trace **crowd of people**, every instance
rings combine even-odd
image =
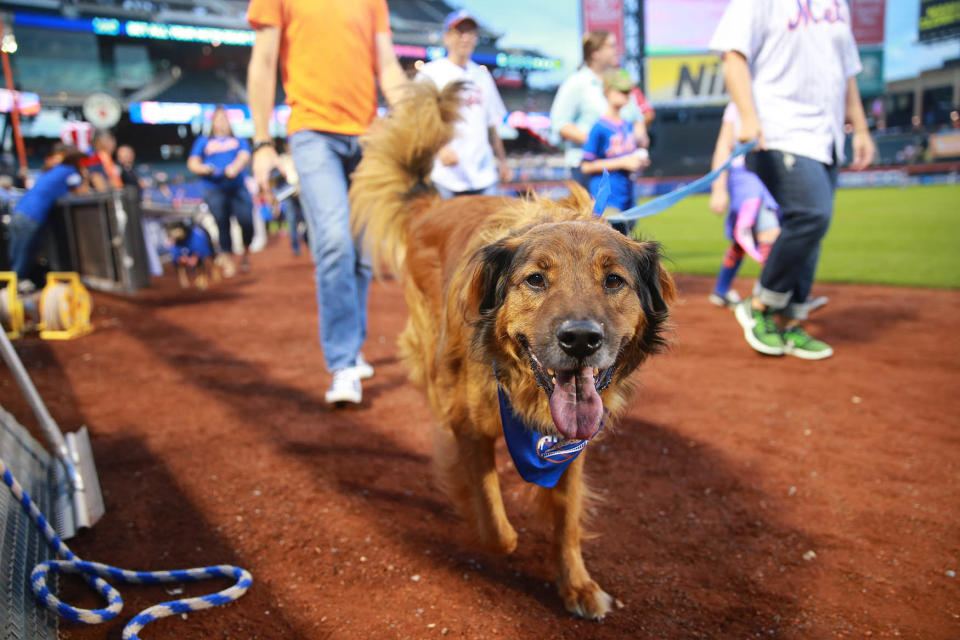
[[[147,179],[137,171],[135,150],[129,145],[119,145],[111,132],[101,130],[94,133],[90,142],[91,153],[84,154],[71,144],[56,143],[45,157],[40,171],[34,176],[26,176],[25,189],[14,190],[12,176],[0,176],[0,202],[10,221],[7,226],[7,261],[18,276],[18,285],[27,292],[37,286],[32,280],[38,248],[50,215],[58,199],[65,195],[92,193],[128,188],[135,190],[135,200],[140,203],[151,190],[156,190],[161,198],[164,191],[170,191],[168,200],[177,203],[164,174]],[[235,221],[240,227],[243,246],[239,260],[239,271],[249,271],[249,250],[254,234],[254,204],[249,188],[248,166],[250,161],[250,149],[247,141],[234,136],[224,107],[217,107],[212,114],[209,135],[201,135],[195,142],[187,162],[188,170],[199,177],[202,199],[216,224],[219,248],[216,256],[219,272],[228,278],[237,270],[233,258],[231,224]],[[144,227],[152,274],[162,273],[157,253],[164,252],[178,265],[197,262],[197,255],[188,256],[176,246],[176,229],[185,223],[192,227],[195,220],[166,220],[168,233],[164,233],[162,221],[151,221]],[[275,204],[271,199],[268,203],[272,219]]]
[[[837,164],[843,160],[844,123],[853,125],[854,168],[863,168],[874,154],[854,78],[861,68],[849,24],[836,9],[820,11],[819,19],[785,30],[791,19],[757,0],[733,0],[719,26],[712,46],[724,59],[732,101],[725,115],[714,155],[715,168],[725,163],[736,141],[757,140],[759,149],[747,161],[739,160],[714,185],[709,206],[718,213],[728,214],[727,235],[731,242],[710,300],[722,306],[734,306],[749,345],[762,353],[820,359],[832,355],[832,348],[803,331],[821,241],[829,223]],[[278,0],[251,0],[247,16],[257,35],[247,81],[256,129],[252,151],[255,179],[266,190],[270,171],[278,167],[278,155],[266,128],[276,92],[276,68],[279,61],[292,111],[288,129],[304,215],[311,234],[320,321],[320,341],[333,382],[326,395],[327,402],[361,402],[361,380],[374,373],[360,352],[366,333],[366,301],[371,271],[362,240],[350,234],[347,189],[361,152],[356,142],[375,116],[378,84],[389,106],[401,99],[406,81],[394,56],[384,0],[371,0],[331,12],[313,3],[293,2],[283,11]],[[599,31],[583,37],[583,66],[560,86],[551,109],[551,123],[574,179],[596,197],[602,185],[609,185],[608,209],[621,211],[633,207],[633,176],[649,163],[647,126],[654,115],[627,72],[619,68],[618,42],[611,33]],[[421,66],[416,81],[432,81],[441,89],[451,82],[465,82],[465,101],[453,141],[439,153],[431,178],[443,198],[496,192],[497,181],[510,178],[497,128],[505,110],[488,70],[470,61],[477,41],[477,20],[463,9],[446,17],[443,36],[447,56]],[[745,255],[764,265],[753,295],[741,302],[730,286]],[[336,44],[306,36],[307,26],[321,16],[343,26],[344,37]],[[774,115],[785,110],[797,116],[786,121]],[[819,91],[799,91],[805,83]]]
[[[134,158],[132,148],[128,146],[117,148],[116,138],[108,131],[99,131],[93,136],[91,153],[85,154],[71,144],[56,143],[45,156],[39,173],[33,177],[26,176],[25,188],[20,194],[12,189],[13,180],[8,176],[3,188],[4,208],[9,211],[7,257],[11,270],[17,274],[19,287],[25,291],[32,290],[37,285],[30,279],[40,241],[56,201],[64,195],[121,189],[128,184],[139,190],[143,186],[132,170]]]
[[[248,270],[255,206],[246,184],[249,166],[260,206],[287,219],[293,251],[299,254],[302,223],[314,265],[320,342],[332,383],[325,396],[328,403],[360,403],[363,380],[375,374],[361,351],[367,332],[367,302],[372,270],[362,238],[350,232],[348,193],[351,174],[362,156],[359,141],[378,112],[378,88],[389,107],[404,98],[409,82],[433,82],[440,90],[452,82],[463,83],[463,102],[453,141],[439,152],[431,177],[441,197],[497,193],[499,184],[512,178],[498,129],[507,112],[488,69],[471,61],[478,39],[478,21],[466,10],[453,11],[442,24],[446,56],[423,65],[411,81],[395,58],[386,0],[339,3],[298,0],[250,0],[247,17],[256,34],[247,79],[254,130],[252,144],[234,135],[224,109],[213,112],[209,133],[195,140],[186,166],[203,184],[203,198],[217,225],[220,255],[234,254],[230,228],[235,220],[243,233],[239,269]],[[710,45],[723,59],[730,98],[714,148],[714,169],[726,163],[737,141],[758,141],[757,151],[737,160],[712,185],[709,209],[724,216],[728,247],[710,301],[735,310],[748,344],[761,353],[819,359],[832,356],[832,348],[803,330],[821,244],[831,218],[838,163],[843,162],[845,126],[853,126],[853,168],[864,168],[875,153],[854,79],[861,66],[849,24],[836,9],[811,7],[818,17],[790,27],[789,7],[752,0],[731,0]],[[617,37],[599,30],[582,38],[583,65],[560,85],[551,108],[551,127],[575,181],[596,197],[602,185],[608,186],[607,213],[634,207],[634,178],[650,163],[648,127],[656,115],[626,70],[620,69]],[[54,149],[36,183],[15,207],[9,228],[13,267],[26,278],[40,231],[56,198],[68,192],[144,186],[134,169],[134,151],[103,131],[95,136],[90,157],[62,144]],[[286,140],[273,140],[269,131],[279,67],[290,110]],[[743,260],[748,256],[763,266],[752,295],[742,301],[731,285]],[[321,23],[338,38],[315,38],[312,26]]]

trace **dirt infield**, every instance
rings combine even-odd
[[[502,449],[499,458],[508,510],[522,538],[513,557],[492,557],[478,552],[432,480],[430,460],[432,419],[422,394],[408,384],[393,345],[406,317],[403,297],[396,283],[374,284],[367,356],[377,368],[359,408],[331,412],[322,401],[328,378],[317,342],[314,288],[309,258],[295,258],[279,240],[254,260],[254,273],[224,282],[205,293],[179,291],[171,275],[135,300],[95,294],[95,333],[71,342],[20,341],[18,350],[55,419],[66,431],[88,424],[108,512],[99,525],[70,542],[79,556],[132,569],[167,569],[236,562],[254,573],[254,588],[236,604],[150,625],[144,638],[793,638],[960,638],[960,439],[959,292],[818,284],[831,303],[813,317],[812,331],[830,340],[838,354],[825,362],[764,358],[748,348],[731,313],[708,305],[709,279],[680,276],[673,348],[640,370],[643,388],[627,421],[589,448],[588,475],[605,500],[594,509],[591,529],[601,535],[583,545],[592,576],[620,602],[601,624],[575,620],[565,612],[547,573],[548,531],[526,515],[525,490]],[[127,604],[119,622],[89,629],[62,623],[63,639],[120,638],[121,625],[145,605],[177,597],[164,588],[119,586]],[[36,425],[7,370],[0,371],[0,399],[24,424]],[[92,607],[98,600],[72,581],[64,589],[76,604]]]

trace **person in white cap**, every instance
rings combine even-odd
[[[507,182],[512,176],[506,161],[505,149],[498,133],[498,126],[504,121],[506,110],[492,77],[486,67],[475,63],[471,59],[478,42],[478,23],[467,11],[460,9],[449,14],[445,19],[443,40],[447,51],[447,56],[424,64],[418,73],[417,80],[430,80],[441,90],[451,82],[465,82],[460,111],[461,119],[455,126],[455,138],[439,151],[431,176],[434,185],[445,199],[459,195],[496,194],[498,181]]]

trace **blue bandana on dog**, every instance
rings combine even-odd
[[[498,385],[498,397],[500,413],[506,445],[518,472],[525,481],[547,488],[554,487],[571,462],[584,450],[590,440],[561,440],[554,436],[546,436],[526,427],[520,418],[515,415],[509,400],[503,388]],[[597,433],[603,429],[603,420]]]

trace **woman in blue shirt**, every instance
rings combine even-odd
[[[11,269],[17,273],[18,280],[26,280],[30,274],[41,233],[57,199],[68,193],[81,193],[87,189],[80,165],[85,156],[75,148],[58,143],[44,161],[44,171],[37,178],[32,188],[17,202],[8,227],[9,238],[8,255],[11,265]]]
[[[253,201],[245,185],[246,169],[251,157],[250,148],[247,142],[234,136],[224,107],[218,106],[212,115],[210,136],[202,136],[194,142],[186,168],[200,176],[205,190],[204,200],[217,222],[220,248],[224,254],[232,254],[233,250],[230,232],[230,219],[236,219],[241,228],[244,248],[241,270],[249,270],[249,246],[253,237]],[[228,274],[231,265],[224,265]]]

